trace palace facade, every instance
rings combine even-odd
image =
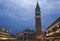
[[[16,39],[22,41],[37,41],[35,38],[35,34],[34,30],[26,29],[24,31],[17,34]]]

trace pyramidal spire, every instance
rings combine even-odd
[[[40,9],[39,5],[38,0],[37,1],[36,10],[37,8]]]
[[[38,1],[38,0],[37,1],[37,6],[39,6]]]

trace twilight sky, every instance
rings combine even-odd
[[[4,29],[12,31],[13,34],[17,34],[15,33],[20,32],[27,28],[34,29],[35,29],[35,21],[34,23],[35,19],[35,9],[37,1],[37,0],[0,0],[0,28],[4,28]],[[45,31],[48,26],[59,17],[60,17],[60,0],[38,0],[39,4],[41,9],[41,13],[42,25],[42,30]]]

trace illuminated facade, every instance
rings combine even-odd
[[[0,39],[1,41],[4,40],[4,41],[7,40],[5,41],[10,40],[15,40],[15,38],[13,38],[9,32],[10,31],[3,30],[5,29],[0,29]]]
[[[17,34],[16,39],[22,41],[37,41],[35,38],[35,32],[34,31],[29,29],[24,29],[26,30]]]
[[[54,40],[52,41],[57,40],[55,41],[59,40],[60,40],[60,17],[50,25],[46,30],[46,39],[49,40]]]
[[[7,31],[3,29],[0,29],[0,37],[10,37],[10,33]]]

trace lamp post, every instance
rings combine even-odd
[[[4,29],[1,30],[4,32]]]
[[[23,41],[24,41],[24,34],[23,36]]]
[[[28,41],[28,33],[27,36],[27,40],[25,41]]]

